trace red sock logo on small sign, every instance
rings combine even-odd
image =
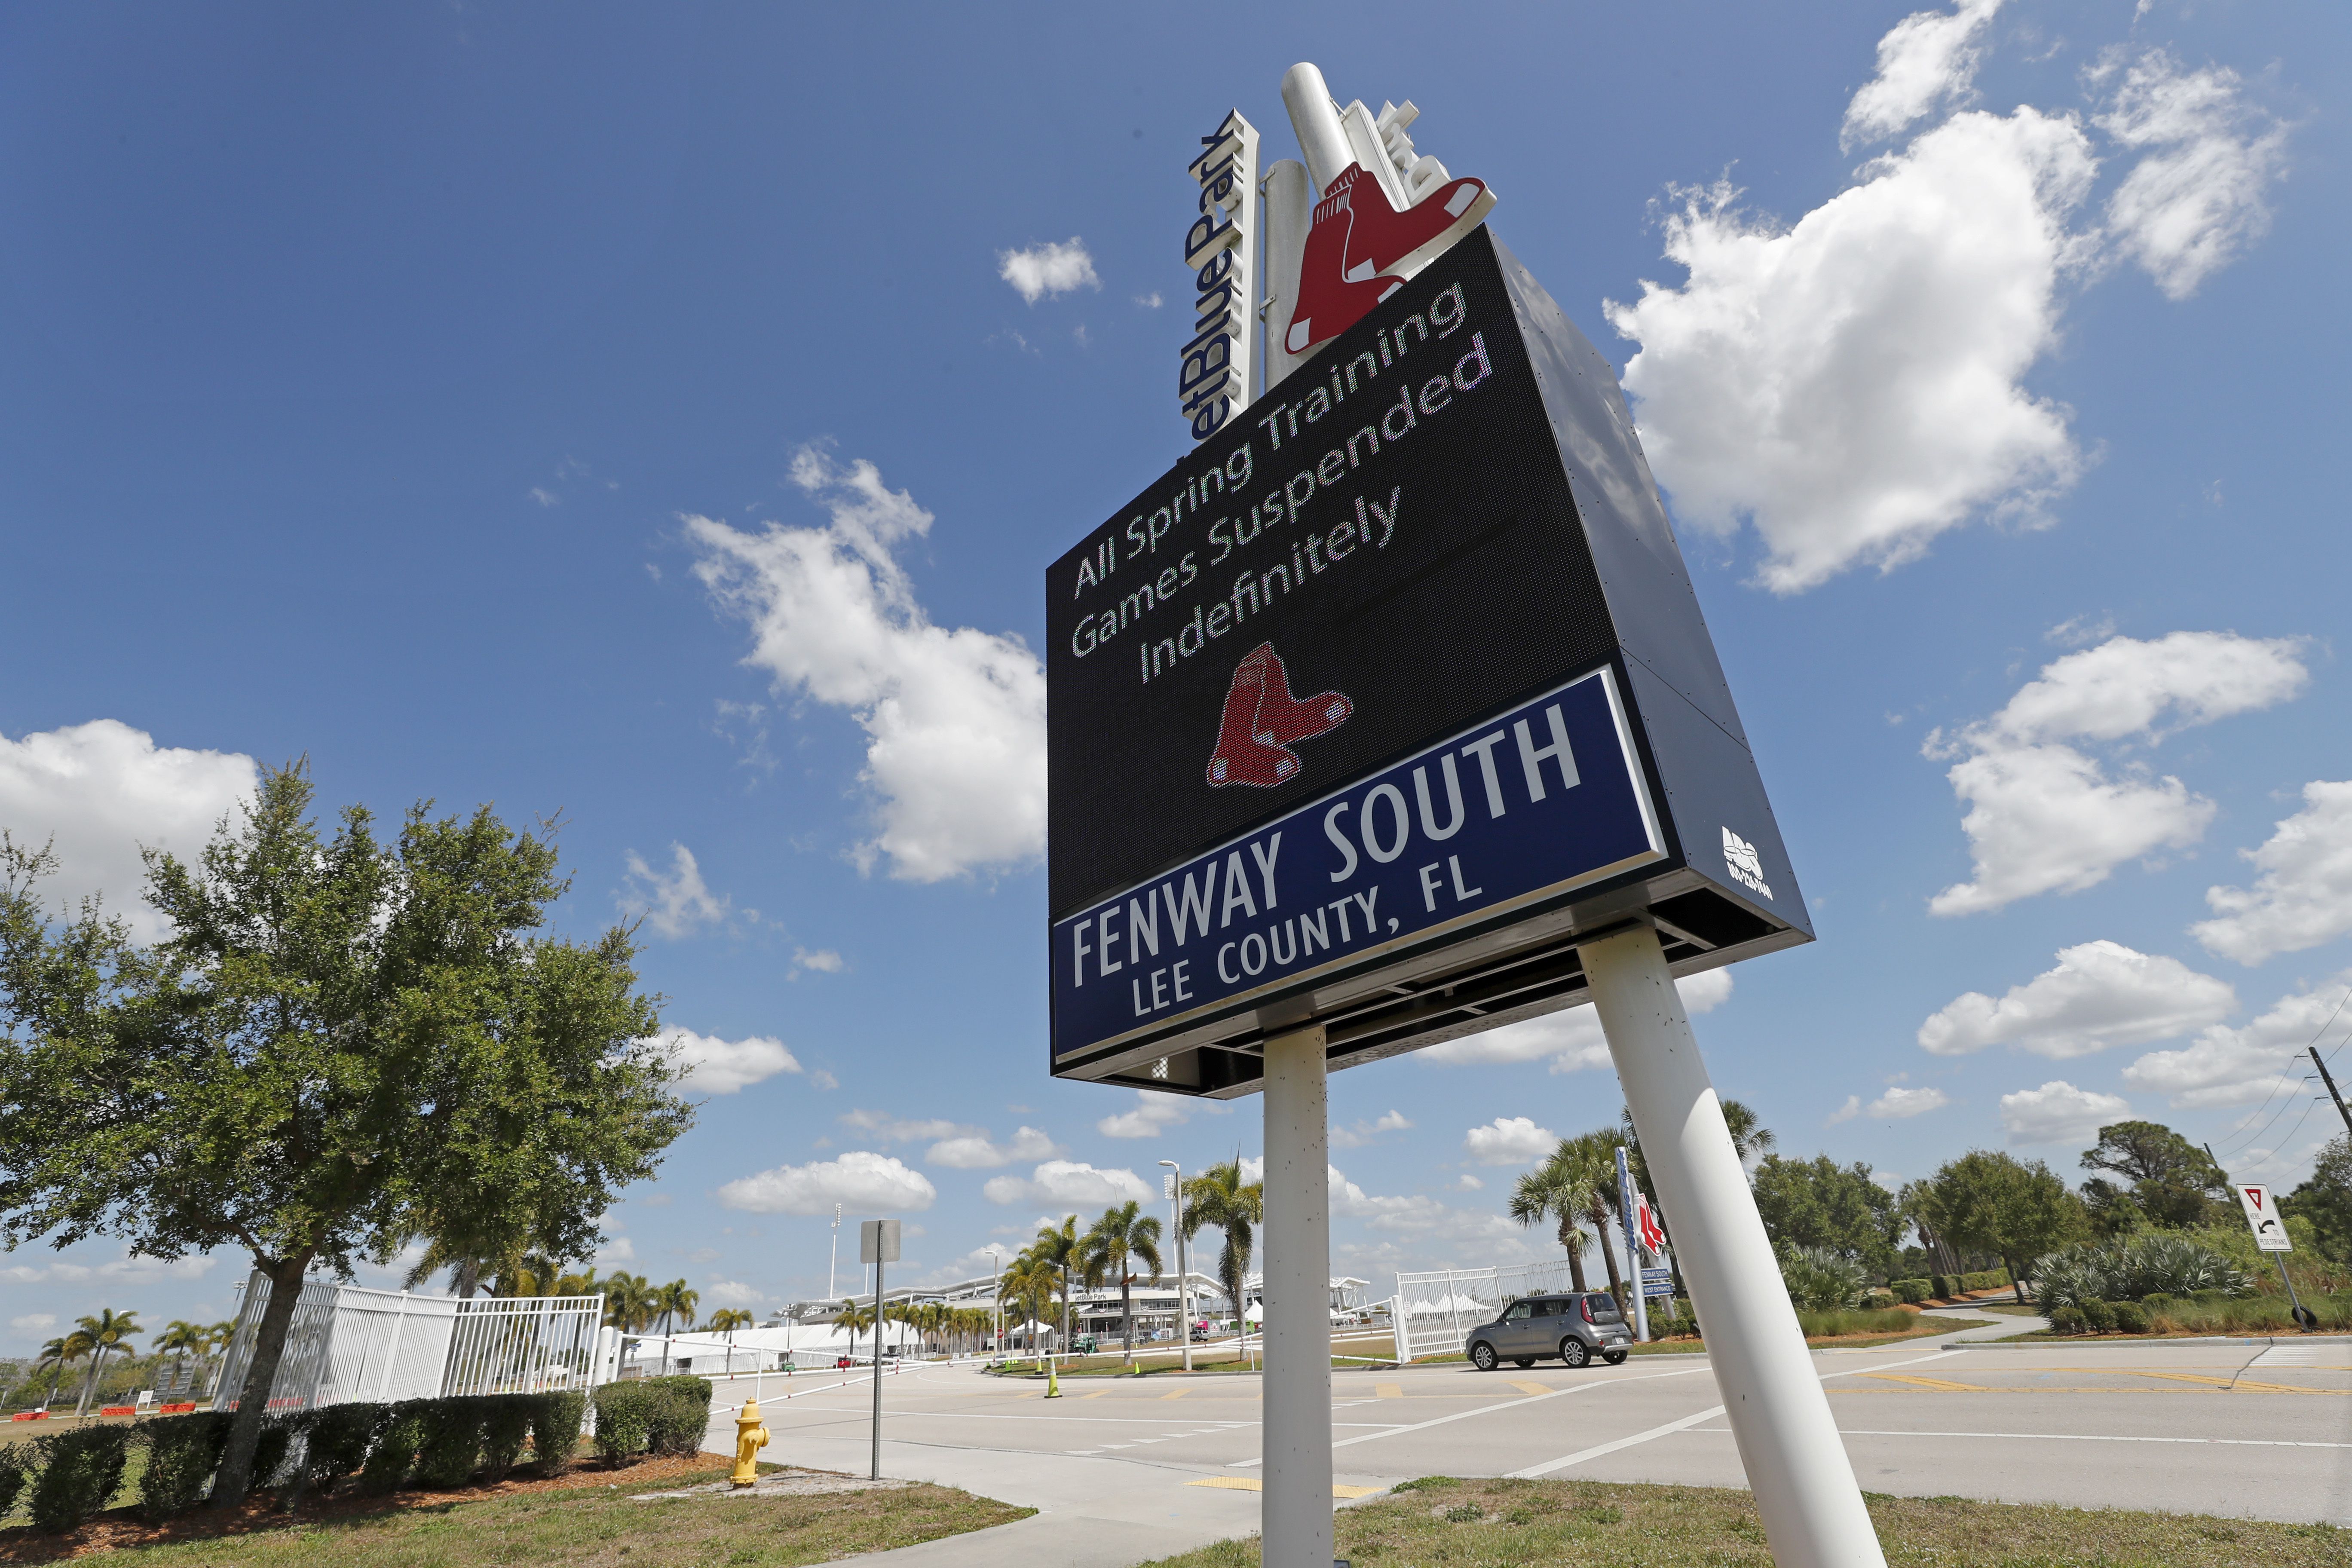
[[[1343,693],[1330,689],[1302,700],[1291,695],[1286,668],[1269,641],[1257,647],[1243,658],[1235,669],[1223,709],[1215,746],[1205,773],[1211,787],[1235,785],[1275,788],[1297,776],[1303,764],[1292,746],[1334,730],[1352,714],[1352,701]]]

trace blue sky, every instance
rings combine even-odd
[[[9,636],[0,697],[0,826],[58,842],[68,890],[134,901],[137,842],[192,849],[263,762],[310,756],[325,801],[564,814],[570,933],[643,915],[646,970],[709,1098],[657,1182],[614,1210],[608,1261],[755,1308],[824,1290],[830,1203],[904,1214],[912,1278],[948,1277],[1053,1215],[1158,1185],[1155,1162],[1256,1153],[1257,1100],[1210,1107],[1049,1080],[1045,1072],[1041,570],[1185,448],[1173,394],[1191,148],[1236,104],[1289,156],[1280,73],[1313,58],[1341,97],[1416,101],[1415,142],[1498,193],[1494,228],[1622,368],[1822,938],[1693,989],[1715,1074],[1801,1155],[1822,1150],[1907,1179],[1977,1145],[2074,1164],[2091,1128],[2130,1109],[2214,1142],[2239,1173],[2293,1180],[2330,1126],[2289,1064],[2352,983],[2352,762],[2342,661],[2344,505],[2327,458],[2344,424],[2347,36],[2336,6],[2011,2],[1907,15],[1902,5],[1310,8],[1254,17],[1246,45],[1212,44],[1197,17],[1045,8],[83,6],[15,11],[0,33],[0,500]],[[1335,1078],[1336,1267],[1364,1277],[1542,1251],[1499,1211],[1542,1136],[1612,1121],[1620,1101],[1586,1011]],[[0,1264],[0,1350],[104,1304],[163,1318],[225,1313],[241,1261],[139,1264],[98,1243]]]

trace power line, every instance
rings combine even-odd
[[[2347,986],[2336,1006],[2304,1047],[2305,1051],[2313,1050],[2344,1012],[2347,1004],[2352,1004],[2352,986]],[[2230,1150],[2232,1154],[2249,1145],[2269,1129],[2293,1103],[2291,1096],[2259,1130],[2239,1140]],[[2285,1086],[2292,1093],[2292,1081],[2285,1079],[2282,1063],[2282,1075],[2264,1100],[2250,1116],[2259,1116]],[[2341,1050],[2346,1044],[2352,1044],[2352,1036],[2347,1036],[2347,1039],[2333,1049]],[[2289,1055],[2290,1063],[2294,1055],[2303,1053],[2295,1052]]]

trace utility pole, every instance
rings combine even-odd
[[[1191,1317],[1186,1240],[1181,1224],[1182,1187],[1181,1166],[1176,1161],[1162,1160],[1158,1163],[1171,1172],[1165,1179],[1171,1205],[1171,1224],[1178,1270],[1178,1331],[1181,1347],[1182,1369],[1188,1373],[1193,1370],[1191,1347]]]
[[[2309,1047],[2309,1053],[2327,1089],[2347,1126],[2347,1133],[2352,1133],[2352,1109],[2348,1109],[2316,1047]]]
[[[836,1286],[838,1247],[838,1236],[842,1215],[842,1205],[837,1203],[834,1205],[832,1226],[832,1249],[829,1262],[827,1300],[837,1300]]]

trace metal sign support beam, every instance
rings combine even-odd
[[[1659,1198],[1674,1220],[1677,1249],[1735,1438],[1778,1568],[1884,1568],[1885,1559],[1822,1388],[1816,1377],[1768,1237],[1655,931],[1643,923],[1580,947],[1591,990]]]
[[[1264,1217],[1266,1243],[1264,1284],[1263,1560],[1267,1568],[1319,1568],[1334,1561],[1329,1295],[1329,1225],[1326,1041],[1323,1028],[1310,1027],[1269,1038],[1265,1044]]]

